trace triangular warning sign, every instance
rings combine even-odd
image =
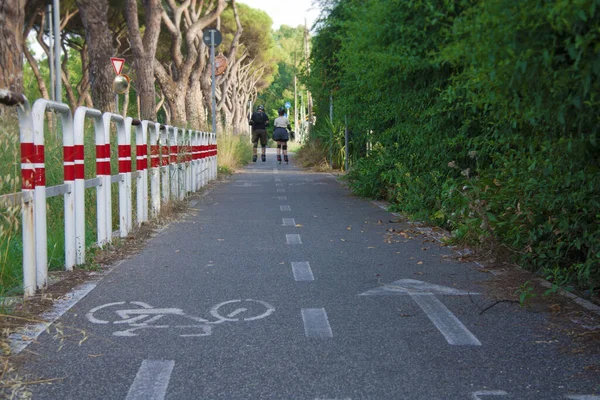
[[[455,295],[476,295],[479,293],[473,293],[449,287],[425,282],[411,279],[402,279],[385,285],[360,294],[363,295],[399,295],[422,294]]]
[[[121,58],[111,58],[111,62],[113,66],[114,72],[115,70],[116,75],[120,75],[125,62],[125,59]]]

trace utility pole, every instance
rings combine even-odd
[[[330,118],[331,126],[330,137],[329,156],[329,160],[330,168],[334,167],[333,166],[332,158],[333,138],[333,131],[334,127],[333,122],[333,98],[331,93],[330,95]]]
[[[60,102],[62,101],[61,63],[61,44],[60,21],[60,7],[59,0],[53,0],[53,5],[54,11],[53,15],[54,23],[54,44],[55,60],[55,101]]]
[[[53,25],[52,20],[53,16],[52,5],[48,4],[46,7],[46,31],[48,35],[49,39],[49,56],[48,60],[49,64],[50,80],[50,99],[53,100],[55,99],[55,86],[54,79],[55,81],[54,72],[54,61],[53,38]]]
[[[308,31],[306,19],[305,18],[304,41],[304,54],[307,74],[308,72],[310,75],[309,53],[310,55],[309,48],[309,31]],[[307,96],[308,118],[308,129],[310,133],[310,127],[313,122],[312,114],[312,100],[311,96],[310,91],[307,90]]]

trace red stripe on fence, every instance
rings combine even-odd
[[[32,166],[25,167],[21,166],[22,184],[22,190],[35,189],[35,172]],[[21,163],[25,164],[29,164],[35,161],[36,157],[35,150],[36,149],[34,143],[21,143]]]
[[[34,145],[35,149],[34,163],[42,166],[34,166],[35,176],[34,180],[35,182],[34,186],[45,186],[46,181],[45,172],[45,166],[43,166],[45,159],[44,149],[44,145]]]
[[[66,146],[63,148],[64,158],[64,181],[73,181],[75,178],[75,166],[74,168],[75,155],[74,146]]]
[[[146,146],[144,145],[136,145],[136,170],[141,171],[146,169],[146,162],[145,164],[146,158],[146,153],[145,155],[146,150]],[[139,160],[138,157],[143,157]]]
[[[169,146],[161,146],[161,165],[163,166],[167,166],[169,163]]]
[[[104,158],[107,159],[103,162],[103,166],[104,174],[110,176],[111,174],[111,165],[110,161],[111,155],[111,146],[108,142],[106,145],[105,143]]]
[[[171,163],[177,163],[177,156],[179,147],[177,146],[170,146],[170,158],[169,158]]]
[[[104,175],[103,165],[104,153],[105,148],[104,145],[96,145],[96,175]]]
[[[44,145],[34,145],[35,149],[34,163],[38,163],[41,164],[45,163],[45,156]]]
[[[30,189],[34,189],[35,187],[35,173],[34,169],[30,168],[23,168],[21,172],[22,174],[22,189],[25,190]]]
[[[130,160],[119,160],[118,164],[119,166],[119,173],[126,173],[131,172],[131,165]]]
[[[34,143],[21,143],[21,163],[32,163],[35,158],[35,147]]]
[[[119,173],[126,173],[131,172],[131,147],[128,145],[118,145],[119,169]],[[121,158],[128,158],[125,160],[121,160]]]
[[[74,148],[74,157],[75,161],[84,161],[84,146],[82,145],[75,145]],[[84,179],[85,175],[84,164],[82,163],[80,164],[75,164],[74,171],[75,169],[75,179]]]
[[[160,163],[159,156],[159,146],[157,145],[151,145],[150,148],[150,167],[153,168],[159,167]]]

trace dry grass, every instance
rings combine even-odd
[[[233,135],[229,133],[223,133],[218,138],[218,167],[220,172],[230,173],[251,161],[252,154],[252,149],[250,139],[247,135]]]
[[[317,172],[327,172],[331,171],[327,158],[327,154],[318,140],[310,140],[296,151],[296,161],[301,167],[310,169]]]

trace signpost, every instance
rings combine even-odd
[[[216,135],[216,97],[215,90],[216,92],[215,81],[215,58],[214,51],[215,47],[219,45],[222,41],[222,36],[219,30],[212,28],[203,31],[203,40],[204,44],[210,47],[210,59],[212,71],[212,130]]]
[[[115,72],[116,76],[113,82],[113,90],[115,93],[116,113],[119,113],[119,99],[118,94],[124,94],[129,88],[130,78],[126,75],[121,73],[125,63],[125,59],[121,58],[112,57],[111,60],[112,65]]]

